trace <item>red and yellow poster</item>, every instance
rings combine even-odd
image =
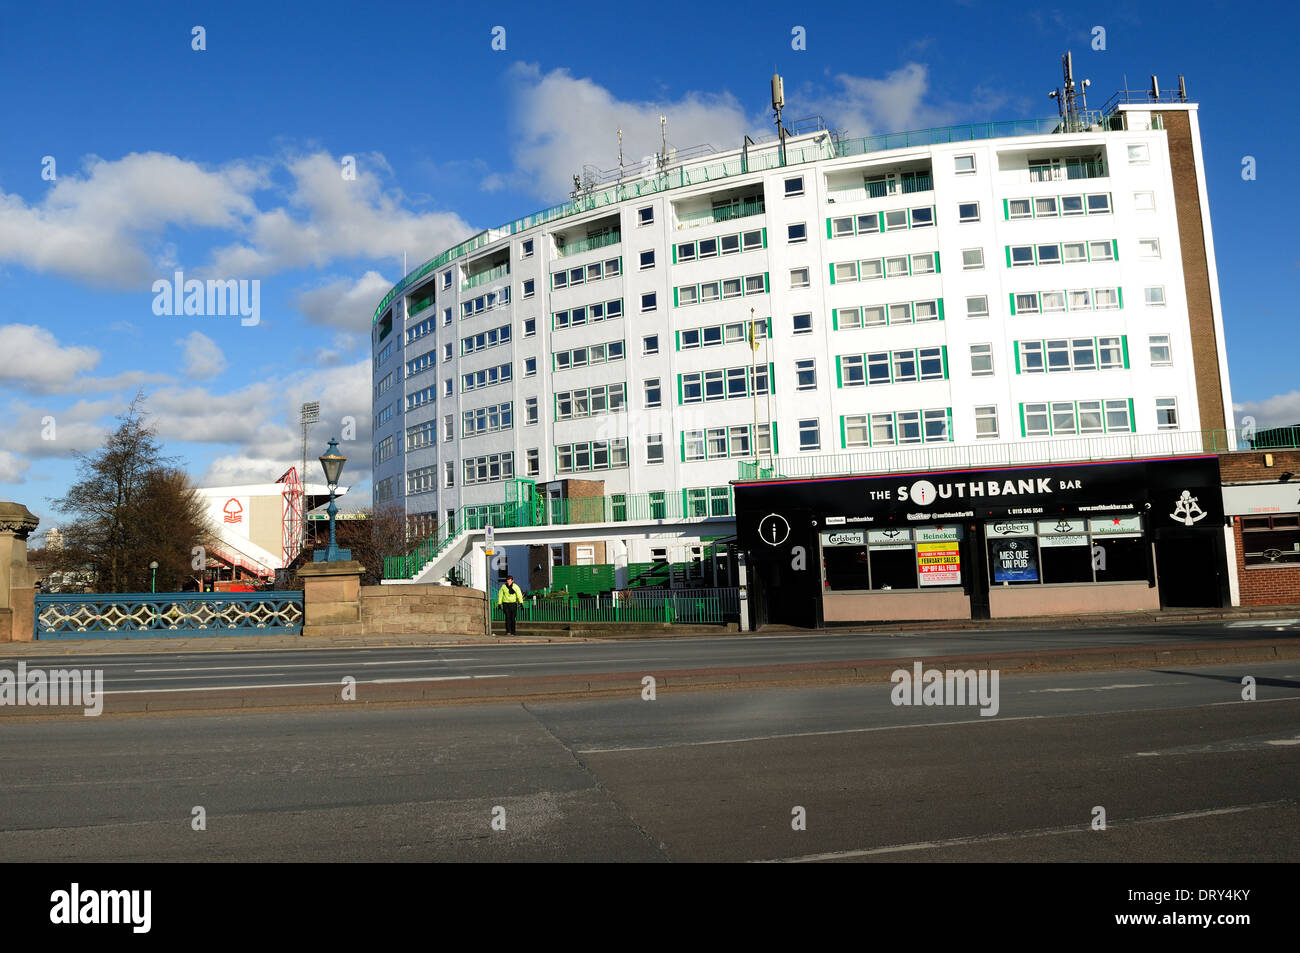
[[[959,543],[955,540],[917,543],[917,559],[919,574],[919,584],[923,586],[960,585],[961,581]]]

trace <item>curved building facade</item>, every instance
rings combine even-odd
[[[1121,105],[1086,129],[1064,132],[1056,122],[998,123],[848,141],[822,132],[746,148],[653,169],[474,238],[427,261],[390,292],[373,315],[375,504],[399,504],[416,532],[427,532],[465,508],[503,502],[511,480],[530,479],[544,490],[569,480],[597,495],[665,494],[689,512],[731,513],[740,462],[859,455],[878,473],[922,453],[937,468],[950,456],[1016,463],[1025,447],[1092,439],[1099,455],[1131,455],[1135,440],[1232,427],[1229,389],[1194,104]],[[630,539],[618,558],[635,562],[678,558],[654,538]],[[583,561],[615,562],[614,554],[583,552]]]

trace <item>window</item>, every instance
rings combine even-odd
[[[452,308],[445,308],[443,314],[443,326],[448,326],[452,324]]]
[[[1117,288],[1100,288],[1094,290],[1094,307],[1098,310],[1111,310],[1119,308],[1119,294]]]
[[[820,450],[819,420],[815,419],[807,419],[798,421],[799,441],[800,452]]]
[[[915,254],[911,256],[911,274],[915,275],[930,274],[938,272],[937,252],[929,252],[931,253]]]
[[[809,268],[805,268],[790,269],[790,289],[797,289],[806,288],[810,287],[810,273]]]
[[[524,359],[524,377],[528,377],[536,375],[537,371],[537,359],[534,357]]]
[[[959,203],[958,209],[959,213],[959,221],[964,223],[971,222],[976,222],[980,221],[979,202],[970,202],[968,203]]]
[[[536,318],[530,318],[524,320],[522,324],[523,330],[522,337],[530,337],[536,334]]]
[[[1246,566],[1300,566],[1300,517],[1295,514],[1281,514],[1272,516],[1249,516],[1241,518],[1242,530],[1242,541]]]
[[[804,178],[801,176],[784,179],[784,193],[786,197],[792,197],[799,196],[804,194]]]
[[[813,359],[795,361],[796,385],[796,390],[803,391],[816,390],[817,386],[815,363]]]
[[[972,376],[990,376],[994,374],[992,346],[989,342],[970,345],[970,356]]]
[[[464,411],[462,415],[462,437],[468,437],[510,429],[513,425],[512,403],[508,402],[500,404]]]
[[[1132,165],[1144,165],[1149,163],[1150,159],[1148,145],[1144,143],[1130,143],[1127,148],[1128,162]]]
[[[787,225],[787,239],[789,244],[805,243],[807,239],[807,228],[806,223],[796,223]]]
[[[1151,307],[1161,307],[1165,306],[1165,290],[1163,286],[1152,286],[1144,288],[1144,298],[1146,306]]]
[[[1061,215],[1068,217],[1079,216],[1085,214],[1085,209],[1083,196],[1063,196],[1061,199]]]
[[[797,335],[812,333],[813,328],[812,315],[809,313],[795,314],[792,319],[793,333]]]
[[[535,477],[540,475],[540,457],[538,448],[531,448],[526,450],[526,475]]]
[[[885,211],[884,215],[885,231],[899,230],[908,228],[908,215],[906,209]]]
[[[1109,261],[1114,259],[1114,246],[1112,241],[1092,241],[1088,243],[1089,249],[1089,259],[1092,261]]]
[[[653,249],[640,252],[639,257],[639,270],[645,270],[655,267],[655,252]]]
[[[534,242],[531,238],[521,243],[521,258],[525,259],[533,257],[534,252]]]
[[[447,461],[444,465],[444,475],[443,484],[444,488],[452,488],[455,484],[455,463],[452,461]]]
[[[1010,246],[1011,263],[1013,267],[1031,266],[1035,264],[1034,251],[1033,246]]]
[[[955,173],[959,175],[970,174],[975,173],[976,169],[975,156],[972,154],[968,155],[959,155],[954,157],[954,163]]]
[[[648,335],[643,338],[643,355],[653,355],[659,353],[659,342],[658,335]]]
[[[935,225],[934,216],[934,208],[926,206],[909,210],[911,226],[913,228],[931,227]]]
[[[1158,430],[1178,430],[1177,399],[1173,397],[1156,398],[1156,414]]]
[[[449,442],[453,440],[455,436],[454,431],[454,415],[445,415],[443,418],[443,424],[442,428],[443,434],[442,438],[444,442]]]
[[[1089,215],[1100,214],[1109,214],[1111,210],[1110,205],[1110,197],[1109,193],[1087,194],[1087,211]]]
[[[992,405],[975,406],[976,439],[995,439],[999,436],[997,407]]]
[[[444,397],[452,397],[454,393],[454,384],[452,379],[445,379],[444,382],[443,389]]]
[[[533,297],[535,293],[535,279],[528,279],[523,282],[523,292],[522,297],[525,299]]]
[[[641,295],[641,309],[642,313],[653,311],[657,308],[657,296],[656,292],[648,292]]]
[[[972,249],[966,249],[962,251],[963,270],[980,270],[984,268],[984,253],[982,248],[976,248]]]
[[[1036,218],[1051,217],[1056,217],[1059,211],[1057,197],[1039,197],[1034,200],[1034,214]]]
[[[441,279],[442,289],[445,290],[451,288],[452,276],[451,271],[449,271],[442,274]]]
[[[1035,293],[1019,293],[1014,296],[1014,305],[1016,314],[1034,314],[1039,312],[1039,296]]]
[[[1172,358],[1170,338],[1169,334],[1149,335],[1150,362],[1152,366],[1165,366],[1172,365]]]
[[[968,318],[985,318],[989,317],[988,298],[984,295],[970,296],[966,298],[966,310]]]
[[[442,358],[443,362],[451,361],[453,357],[453,345],[449,342],[443,345]]]
[[[1025,198],[1023,199],[1012,199],[1008,200],[1007,211],[1008,218],[1012,220],[1033,217],[1033,207],[1030,199]]]
[[[556,445],[557,472],[564,473],[627,468],[628,464],[627,440],[623,438],[612,440],[560,445]]]
[[[1140,257],[1148,259],[1159,259],[1161,256],[1159,239],[1150,238],[1148,239],[1138,239],[1138,246]]]
[[[505,452],[463,459],[463,484],[467,486],[504,480],[512,480],[514,476],[514,456],[512,452]]]
[[[537,397],[530,397],[525,400],[525,425],[534,425],[538,423],[539,416],[538,412],[539,408],[539,402]]]
[[[644,207],[637,210],[638,222],[638,226],[646,226],[654,223],[654,207]]]
[[[1155,199],[1153,191],[1138,191],[1133,193],[1133,202],[1135,211],[1144,212],[1155,212]]]
[[[656,408],[662,406],[662,394],[660,380],[659,378],[653,378],[643,380],[644,407],[649,408]]]

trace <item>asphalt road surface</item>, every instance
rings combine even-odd
[[[383,647],[141,654],[60,654],[54,642],[49,655],[23,655],[28,667],[102,668],[106,694],[158,691],[191,692],[204,689],[338,685],[343,676],[352,676],[360,684],[473,677],[485,678],[705,668],[881,658],[923,658],[944,655],[1128,645],[1166,645],[1204,641],[1217,642],[1275,637],[1300,638],[1300,619],[1202,623],[1197,625],[995,631],[923,632],[896,635],[837,633],[627,640],[600,642],[505,644],[478,643],[439,648]],[[18,658],[0,656],[0,668],[15,668]]]
[[[1268,663],[1003,677],[997,716],[985,717],[974,707],[894,706],[889,683],[678,694],[569,702],[196,716],[157,716],[0,722],[0,861],[198,860],[249,861],[481,860],[1172,861],[1296,861],[1300,850],[1300,660]],[[1244,675],[1256,679],[1257,701],[1241,700]],[[1097,807],[1105,810],[1106,830],[1092,829]],[[806,830],[792,826],[798,808],[804,811]],[[667,650],[642,644],[613,649]],[[207,829],[194,830],[199,807]]]

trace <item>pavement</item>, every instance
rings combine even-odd
[[[915,862],[949,861],[1294,862],[1300,858],[1300,661],[1281,661],[1005,676],[1000,682],[998,714],[984,717],[975,706],[898,706],[889,685],[878,683],[675,694],[455,707],[341,708],[325,711],[0,722],[0,861],[240,861],[756,861]],[[1187,886],[1252,886],[1239,869],[1224,885],[1201,869]],[[1085,909],[1071,898],[1070,919],[1116,912]],[[1242,700],[1242,679],[1255,678],[1257,700]]]
[[[34,655],[139,654],[282,650],[301,650],[307,648],[433,646],[475,644],[525,644],[617,639],[692,638],[714,635],[735,638],[753,637],[755,633],[725,632],[722,626],[678,626],[666,631],[631,626],[598,628],[584,627],[580,629],[540,629],[511,636],[444,635],[325,636],[306,638],[299,636],[189,636],[169,638],[99,638],[0,643],[0,658]],[[1102,613],[1067,617],[915,622],[842,626],[819,631],[777,626],[765,627],[758,635],[802,634],[812,636],[823,633],[986,632],[1049,628],[1061,630],[1157,628],[1218,621],[1265,625],[1271,622],[1283,625],[1300,622],[1300,604],[1262,607],[1231,607],[1224,609],[1170,609],[1155,613]]]

